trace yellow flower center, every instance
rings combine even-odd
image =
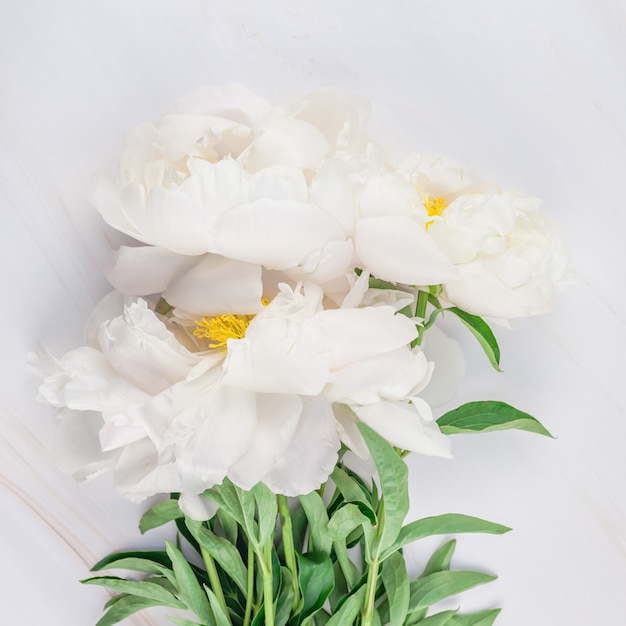
[[[431,198],[428,194],[425,194],[423,201],[424,206],[427,211],[429,216],[441,216],[443,212],[447,205],[446,200],[442,197]],[[434,220],[431,220],[426,223],[426,229],[428,230],[429,226],[434,223]]]
[[[196,338],[207,338],[210,349],[217,349],[223,352],[227,351],[227,341],[230,339],[242,339],[245,335],[247,328],[255,315],[224,314],[219,316],[207,317],[195,321],[196,327],[193,333]],[[263,307],[270,303],[266,298],[262,298]]]
[[[244,337],[247,328],[255,315],[244,315],[226,314],[213,317],[204,317],[200,320],[195,322],[197,326],[193,333],[195,337],[202,338],[206,338],[209,342],[209,347],[213,349],[218,349],[224,353],[227,348],[227,343],[228,339],[240,339]]]

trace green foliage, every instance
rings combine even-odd
[[[137,611],[157,605],[190,612],[190,617],[171,616],[171,622],[180,626],[408,626],[491,626],[499,609],[464,615],[454,611],[432,612],[433,604],[495,578],[485,573],[451,570],[451,562],[456,542],[450,539],[433,553],[421,575],[411,582],[401,550],[409,543],[429,536],[476,532],[502,534],[511,529],[471,516],[448,513],[403,524],[408,510],[408,473],[405,463],[394,448],[365,424],[358,425],[377,468],[377,479],[370,484],[339,462],[324,489],[301,496],[287,507],[283,498],[280,510],[283,529],[278,521],[278,498],[261,484],[247,492],[227,481],[203,494],[221,508],[211,520],[200,522],[183,517],[175,497],[155,507],[141,518],[143,531],[173,521],[180,534],[176,545],[167,542],[166,551],[137,551],[112,554],[95,565],[93,570],[124,569],[147,575],[140,581],[101,575],[82,582],[110,588],[119,593],[106,605],[106,612],[97,626],[112,626]],[[292,534],[285,540],[285,528]],[[192,564],[203,561],[204,568]]]
[[[478,401],[467,403],[441,416],[437,421],[441,431],[445,434],[487,432],[510,429],[522,430],[552,437],[548,430],[535,418],[503,402],[495,401]]]

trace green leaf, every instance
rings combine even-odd
[[[209,601],[215,620],[215,626],[232,626],[229,616],[225,613],[212,589],[205,584],[204,589]]]
[[[326,626],[346,626],[354,623],[362,608],[366,590],[364,585],[347,598],[341,606],[338,611],[335,612],[328,622]]]
[[[321,497],[316,491],[298,497],[303,508],[309,523],[309,530],[313,545],[315,551],[330,554],[332,543],[332,539],[328,531],[329,520],[325,505]]]
[[[371,525],[371,520],[365,515],[361,511],[357,505],[349,502],[337,510],[332,516],[328,524],[328,531],[333,541],[346,538],[353,530],[364,524]]]
[[[477,401],[464,404],[440,417],[437,421],[441,431],[445,434],[487,432],[510,429],[517,429],[552,437],[548,430],[537,420],[531,416],[503,402],[495,401]]]
[[[429,607],[437,602],[471,588],[493,581],[496,577],[484,573],[468,571],[444,571],[434,573],[410,583],[410,612],[418,611]]]
[[[261,546],[262,544],[259,540],[259,531],[256,519],[256,503],[255,498],[252,492],[244,490],[234,485],[233,486],[242,515],[243,524],[241,524],[244,529],[249,540],[254,544]]]
[[[360,503],[370,509],[372,519],[375,519],[375,513],[371,505],[370,496],[361,483],[354,478],[350,476],[346,470],[340,466],[336,466],[330,476],[333,481],[342,495],[346,502]]]
[[[124,569],[149,573],[162,573],[163,567],[167,568],[171,567],[171,561],[165,551],[129,551],[127,552],[119,552],[113,553],[103,558],[91,568],[91,571],[97,571],[114,568],[119,569]]]
[[[215,503],[218,507],[230,515],[239,525],[244,526],[243,514],[235,486],[226,478],[222,484],[205,491],[203,496]]]
[[[294,597],[294,593],[292,585],[292,575],[288,568],[284,567],[281,567],[281,585],[278,596],[276,600],[276,605],[274,621],[275,626],[285,626],[287,623],[292,612]]]
[[[475,613],[463,615],[456,615],[450,622],[450,626],[491,626],[501,611],[501,609],[498,608],[494,609],[486,610]]]
[[[450,569],[450,562],[456,546],[456,540],[453,539],[447,542],[433,553],[420,577],[422,578],[436,572],[445,571]]]
[[[409,508],[408,485],[408,470],[406,464],[398,455],[391,445],[366,424],[360,422],[356,424],[364,438],[377,468],[382,492],[381,503],[379,507],[379,525],[383,525],[378,537],[378,550],[382,552],[396,541]],[[380,520],[381,509],[383,514]]]
[[[177,549],[174,545],[166,540],[166,551],[172,562],[173,570],[176,577],[176,584],[179,592],[179,596],[187,605],[202,621],[210,623],[213,619],[212,612],[206,595],[189,564],[181,551]]]
[[[456,307],[446,308],[445,312],[450,312],[457,316],[465,325],[476,338],[483,349],[493,367],[498,371],[502,371],[499,366],[500,356],[500,350],[496,338],[488,324],[480,317],[466,312]]]
[[[142,534],[152,529],[160,526],[176,519],[184,517],[184,515],[180,509],[177,500],[171,499],[160,503],[144,513],[139,523],[139,529]]]
[[[187,518],[186,523],[188,528],[200,545],[211,555],[224,571],[235,583],[244,594],[246,594],[247,586],[247,571],[240,554],[236,547],[226,539],[218,536],[198,522]]]
[[[457,614],[457,610],[448,610],[438,613],[434,614],[419,621],[418,624],[420,626],[450,626],[453,622],[451,621],[455,616]]]
[[[389,626],[402,626],[407,615],[409,606],[410,592],[409,580],[405,561],[403,557],[400,553],[396,552],[384,561],[382,568],[382,582],[387,595],[389,606]]]
[[[299,621],[301,622],[321,608],[330,594],[334,586],[334,574],[332,561],[328,555],[322,552],[311,552],[301,555],[297,553],[299,577],[299,582],[303,603]]]
[[[252,493],[256,502],[258,513],[258,530],[259,534],[258,539],[260,545],[265,544],[272,536],[276,527],[276,521],[278,513],[277,497],[267,486],[262,483],[258,483],[252,488]]]
[[[429,517],[414,521],[404,526],[399,533],[397,541],[393,547],[394,551],[417,540],[430,536],[437,535],[463,533],[474,533],[503,534],[512,530],[505,526],[467,515],[450,513]]]
[[[101,619],[97,622],[96,626],[111,626],[118,623],[127,617],[141,610],[155,606],[159,606],[159,602],[145,598],[128,595],[122,597],[113,604]]]
[[[107,576],[103,577],[95,577],[87,579],[81,581],[82,583],[103,586],[122,593],[151,600],[163,606],[181,609],[185,609],[187,607],[181,602],[170,592],[160,585],[152,582],[148,579],[143,581],[132,581],[117,577]]]

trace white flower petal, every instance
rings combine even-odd
[[[188,517],[197,521],[204,521],[213,518],[218,511],[219,507],[210,500],[204,497],[200,494],[194,494],[182,493],[178,500],[178,504],[182,512]]]
[[[310,395],[318,395],[328,380],[328,348],[316,321],[309,319],[297,324],[278,318],[263,319],[258,315],[251,323],[243,339],[229,341],[227,355],[224,365],[223,384],[264,393],[280,393]]]
[[[251,171],[256,171],[262,168],[277,165],[294,166],[300,168],[312,168],[319,164],[329,151],[328,142],[322,133],[312,125],[300,120],[285,118],[275,118],[257,137],[251,146],[242,157],[247,168]]]
[[[451,444],[449,439],[439,432],[436,422],[428,420],[431,415],[423,417],[414,404],[387,402],[381,402],[377,404],[352,407],[359,419],[368,425],[393,445],[405,449],[432,456],[450,457]]]
[[[339,223],[315,205],[282,200],[262,199],[232,209],[224,213],[214,225],[211,243],[213,251],[228,257],[251,263],[261,264],[270,269],[283,269],[298,266],[312,251],[323,248],[329,241],[345,239]]]
[[[356,252],[363,264],[375,276],[385,280],[412,285],[432,285],[454,280],[458,276],[455,268],[429,237],[424,226],[408,218],[394,216],[358,219],[356,226]]]
[[[153,443],[148,439],[144,439],[128,446],[122,450],[114,470],[115,485],[120,494],[132,501],[139,502],[153,495],[170,492],[182,492],[178,469],[173,462],[159,462],[159,454]]]
[[[299,422],[302,411],[302,401],[299,396],[293,395],[267,394],[256,394],[257,414],[257,420],[254,434],[249,447],[241,458],[228,469],[228,477],[241,488],[249,490],[265,476],[275,465],[291,441]]]
[[[109,266],[105,268],[105,274],[113,287],[124,294],[139,296],[161,293],[165,290],[173,278],[197,262],[196,258],[182,255],[163,248],[152,246],[133,247],[123,246],[118,250],[111,254]]]
[[[130,414],[118,414],[107,418],[99,434],[100,444],[103,451],[113,450],[122,447],[139,440],[147,436],[144,427],[131,417]]]
[[[186,377],[190,369],[200,361],[201,357],[191,353],[181,345],[174,336],[147,306],[144,300],[140,299],[125,308],[124,314],[106,323],[101,327],[99,337],[101,347],[107,359],[116,372],[144,391],[153,394],[160,392]]]
[[[333,409],[337,422],[337,429],[338,435],[342,443],[355,453],[360,458],[365,460],[370,458],[369,450],[363,437],[357,427],[357,417],[353,410],[347,405],[338,403],[333,405]]]
[[[117,457],[117,453],[103,452],[100,447],[99,440],[99,432],[103,424],[102,414],[92,411],[73,411],[65,409],[59,413],[59,425],[55,437],[52,452],[60,469],[64,472],[71,475],[77,480],[85,480],[93,478],[113,466]]]
[[[287,114],[309,123],[320,129],[332,150],[351,152],[365,150],[367,143],[366,128],[370,114],[370,104],[365,97],[328,87],[319,89],[296,103],[287,109]]]
[[[205,489],[221,482],[226,475],[228,468],[240,458],[250,446],[256,427],[256,400],[254,394],[241,389],[234,389],[222,386],[217,386],[188,409],[178,418],[184,422],[197,425],[185,442],[181,443],[178,453],[178,465],[182,472],[184,491],[194,491],[188,485],[196,487],[201,484]]]
[[[394,172],[369,178],[362,191],[360,198],[360,215],[364,218],[399,216],[410,218],[415,212],[416,208],[421,206],[420,198],[415,188],[400,174]],[[426,211],[422,210],[422,217],[426,217]]]
[[[201,255],[188,270],[180,273],[168,286],[163,296],[169,304],[190,312],[195,312],[202,316],[213,316],[231,313],[248,314],[257,312],[262,307],[263,286],[261,278],[262,267],[212,254]]]
[[[336,420],[330,405],[322,396],[310,398],[303,398],[303,408],[297,428],[286,450],[277,460],[272,469],[262,481],[274,492],[289,496],[296,496],[311,492],[327,480],[337,461],[340,444],[336,428]]]
[[[394,350],[411,342],[417,335],[415,324],[404,315],[396,315],[393,308],[386,306],[380,306],[362,309],[347,309],[325,310],[317,315],[321,331],[328,342],[330,353],[330,368],[336,368],[378,354]]]
[[[339,402],[349,404],[365,404],[378,402],[382,399],[401,400],[412,396],[427,384],[432,370],[421,351],[411,351],[407,346],[375,356],[359,360],[332,372],[325,393],[331,402]]]

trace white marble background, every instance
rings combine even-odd
[[[499,330],[505,374],[493,373],[477,347],[464,334],[470,368],[460,399],[502,399],[536,415],[559,437],[551,441],[520,432],[455,438],[455,460],[411,459],[412,517],[452,511],[478,515],[513,526],[516,531],[503,537],[460,537],[455,565],[499,573],[499,581],[462,595],[458,602],[467,610],[502,605],[499,626],[589,626],[626,623],[626,463],[623,449],[626,438],[626,201],[626,2],[622,0],[175,0],[1,0],[0,5],[0,305],[2,372],[0,379],[0,620],[6,625],[91,626],[98,620],[106,592],[78,585],[92,563],[112,549],[160,545],[162,533],[139,537],[136,527],[142,508],[118,500],[106,478],[80,487],[58,472],[46,450],[54,429],[53,412],[35,402],[37,379],[27,371],[23,356],[41,340],[59,354],[79,344],[85,317],[107,288],[100,267],[115,238],[83,198],[92,171],[117,153],[128,127],[157,116],[180,93],[208,83],[240,82],[276,103],[294,99],[328,83],[364,94],[373,102],[373,135],[391,145],[399,156],[410,150],[446,155],[475,168],[487,178],[544,198],[546,211],[564,224],[579,280],[559,298],[551,315],[519,323],[514,331]],[[167,624],[154,613],[129,620],[128,624]],[[413,569],[424,559],[424,547],[408,553]]]

